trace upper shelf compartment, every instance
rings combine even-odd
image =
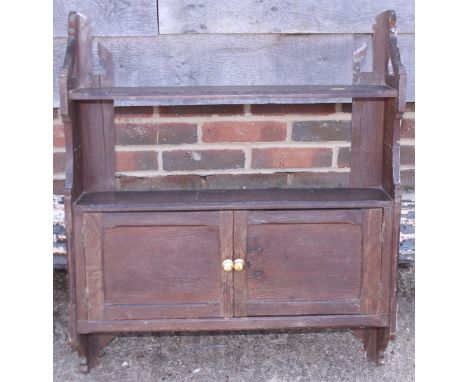
[[[284,104],[309,103],[317,99],[356,98],[392,98],[398,95],[397,89],[384,85],[310,85],[290,86],[285,85],[281,86],[242,86],[178,87],[125,87],[81,88],[70,91],[69,95],[72,100],[118,100],[122,101],[151,100],[156,105],[191,105],[224,104]]]

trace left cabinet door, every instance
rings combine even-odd
[[[233,216],[232,212],[153,212],[85,213],[83,225],[84,243],[84,277],[86,309],[87,320],[108,320],[217,317],[232,317],[232,274],[223,271],[222,262],[226,259],[232,259],[232,232]]]

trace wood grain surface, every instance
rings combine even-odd
[[[231,35],[177,35],[152,37],[94,38],[95,43],[100,42],[113,53],[115,73],[114,86],[217,86],[270,85],[305,85],[352,84],[353,77],[354,51],[367,43],[367,54],[361,64],[361,71],[372,70],[372,54],[371,39],[369,35],[354,35],[350,34],[328,35]],[[398,36],[402,59],[408,71],[408,101],[414,100],[414,35],[402,34]],[[54,104],[57,108],[59,103],[58,88],[58,74],[65,55],[66,45],[66,38],[55,38],[54,43]],[[94,49],[93,61],[96,71],[100,68],[96,45]],[[150,99],[137,104],[153,104]],[[335,102],[331,99],[317,102]]]
[[[372,24],[376,15],[388,9],[394,9],[399,17],[399,30],[406,33],[414,31],[414,0],[355,0],[351,2],[340,0],[265,0],[261,1],[239,0],[234,2],[229,0],[159,0],[160,34],[200,33],[370,33]]]
[[[129,2],[118,0],[54,0],[53,27],[54,37],[66,37],[68,32],[65,21],[70,11],[77,11],[91,18],[91,24],[94,36],[152,36],[158,34],[157,11],[157,0],[138,0]]]
[[[264,209],[295,209],[318,208],[359,208],[387,206],[393,203],[386,193],[378,188],[341,188],[337,189],[273,189],[257,190],[253,189],[237,190],[221,190],[145,191],[104,192],[92,193],[85,193],[77,202],[74,208],[86,211],[105,211],[109,212],[132,211],[164,211],[231,210]]]

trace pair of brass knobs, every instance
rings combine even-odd
[[[233,270],[240,272],[244,269],[245,263],[243,259],[237,259],[235,260],[227,259],[223,261],[222,266],[222,267],[225,272],[230,272]]]

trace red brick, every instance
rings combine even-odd
[[[331,120],[329,121],[306,121],[296,122],[293,124],[292,137],[292,141],[312,141],[316,142],[321,141],[351,141],[351,121],[335,121]]]
[[[64,152],[53,153],[53,173],[55,174],[64,173],[65,171],[65,165],[66,161]]]
[[[302,168],[323,167],[327,167],[331,166],[332,160],[332,150],[328,148],[293,148],[276,148],[252,149],[252,168]]]
[[[116,140],[118,145],[140,145],[163,144],[174,144],[193,143],[197,142],[197,128],[196,124],[182,123],[166,123],[154,124],[150,123],[146,124],[136,123],[118,123],[116,126]]]
[[[244,105],[193,105],[191,106],[163,106],[159,107],[159,113],[161,117],[189,116],[197,116],[220,115],[239,115],[244,114]]]
[[[329,172],[325,173],[321,172],[306,172],[304,173],[293,173],[291,176],[291,181],[289,187],[294,188],[321,188],[344,187],[349,187],[349,173],[333,172]]]
[[[341,108],[342,112],[347,113],[352,113],[352,103],[343,103],[341,106]]]
[[[200,170],[217,169],[228,169],[243,168],[245,163],[245,156],[243,150],[210,150],[186,151],[178,150],[178,151],[163,152],[163,168],[168,171]]]
[[[406,105],[406,112],[415,112],[415,103],[413,102],[407,102]]]
[[[145,118],[152,117],[154,113],[154,108],[151,106],[132,106],[130,107],[116,107],[115,110],[115,114],[117,117],[124,118]]]
[[[227,121],[223,122],[222,121],[205,123],[202,127],[203,133],[203,141],[208,143],[219,142],[261,142],[284,141],[286,137],[286,132],[287,128],[286,123],[271,121],[261,121],[247,122]]]
[[[169,175],[167,176],[144,177],[122,176],[117,177],[117,183],[120,191],[142,191],[165,190],[183,190],[204,189],[204,177],[197,175]]]
[[[131,171],[154,170],[158,170],[158,162],[157,153],[153,151],[116,151],[116,171]]]
[[[53,194],[56,195],[63,195],[64,193],[64,185],[65,181],[63,180],[53,180]]]
[[[197,143],[197,128],[196,124],[160,124],[159,129],[158,141],[156,142],[159,144],[172,144],[193,143]]]
[[[347,168],[351,167],[351,148],[347,147],[349,148],[340,148],[338,153],[337,164],[339,168]]]
[[[414,165],[415,163],[415,147],[411,145],[406,146],[406,145],[402,146],[400,146],[400,161],[402,165]]]
[[[56,147],[64,147],[65,143],[64,128],[64,126],[60,124],[61,125],[54,125],[53,128],[53,146]]]
[[[262,104],[258,105],[251,105],[251,114],[270,115],[300,114],[310,114],[323,115],[335,113],[335,104],[285,104],[281,105],[271,104]]]
[[[406,118],[402,120],[401,127],[401,138],[414,138],[415,136],[415,120],[413,119],[406,119]]]
[[[287,173],[276,173],[274,174],[227,174],[211,175],[206,177],[207,187],[210,189],[260,189],[283,188],[287,186]]]

